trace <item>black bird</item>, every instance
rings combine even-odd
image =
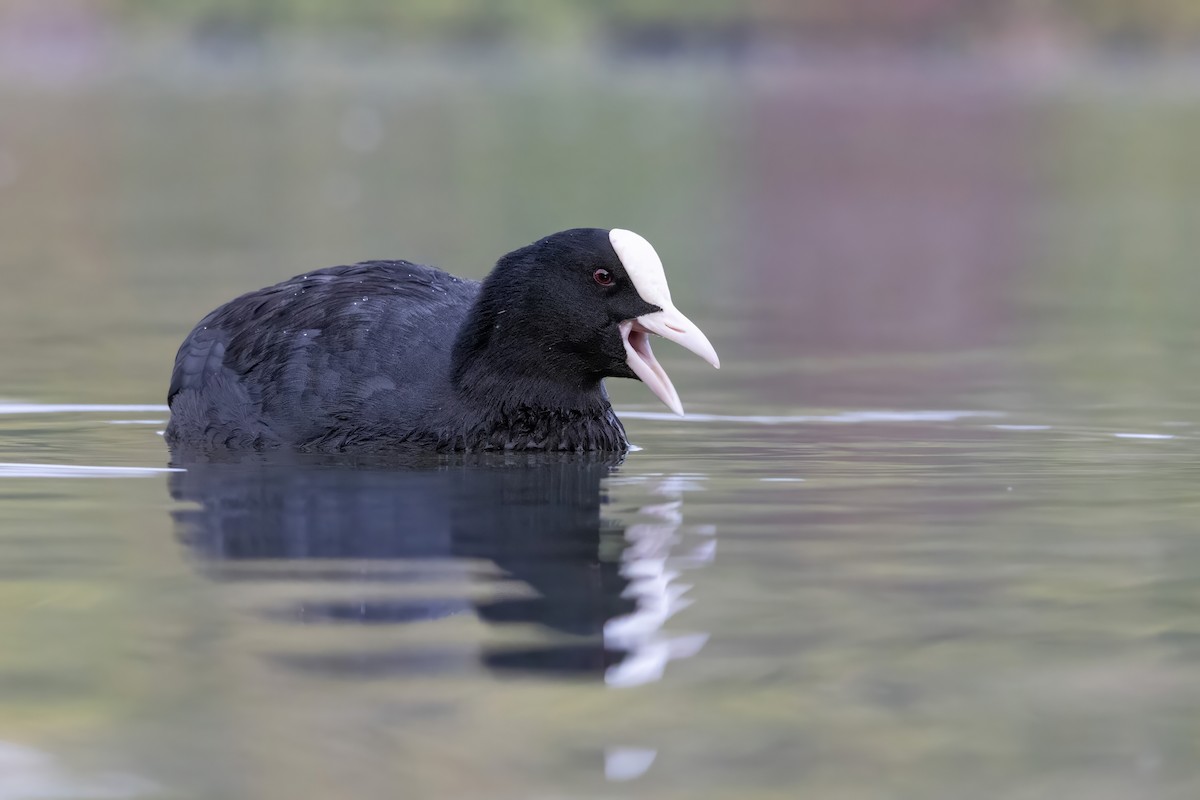
[[[650,349],[649,334],[670,338],[719,367],[718,356],[703,333],[673,306],[660,258],[646,239],[628,230],[574,229],[556,233],[503,256],[483,283],[461,279],[434,268],[403,261],[373,261],[315,271],[242,296],[214,310],[186,337],[177,354],[168,395],[172,415],[165,434],[173,449],[190,453],[281,448],[327,452],[382,452],[401,448],[463,451],[502,450],[622,451],[629,447],[623,426],[613,411],[602,382],[605,377],[640,378],[673,411],[682,414],[680,398]]]

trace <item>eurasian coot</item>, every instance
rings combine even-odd
[[[675,341],[718,367],[718,356],[703,333],[673,306],[660,258],[646,239],[628,230],[574,229],[553,234],[502,257],[483,283],[461,279],[434,268],[403,261],[372,261],[320,270],[242,296],[209,313],[185,339],[177,354],[168,395],[172,415],[165,434],[172,447],[204,451],[285,448],[316,451],[377,452],[403,447],[444,450],[623,450],[628,447],[624,428],[613,411],[602,382],[605,377],[640,378],[672,411],[683,413],[679,396],[649,348],[650,333]]]

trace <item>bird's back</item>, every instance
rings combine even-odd
[[[283,444],[326,450],[367,443],[373,439],[404,440],[448,397],[451,354],[455,338],[479,291],[479,283],[460,279],[439,270],[403,261],[373,261],[311,272],[237,298],[208,314],[183,342],[177,354],[168,395],[172,413],[166,436],[171,444],[202,449],[263,449]]]

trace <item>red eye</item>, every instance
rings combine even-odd
[[[593,276],[596,283],[602,286],[611,286],[614,281],[611,271],[601,268],[594,271]]]

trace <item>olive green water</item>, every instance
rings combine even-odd
[[[1144,73],[1033,80],[990,69],[923,66],[723,69],[709,64],[586,65],[573,61],[314,65],[303,60],[133,66],[96,82],[0,85],[0,798],[101,797],[1193,798],[1200,792],[1200,331],[1194,307],[1200,291],[1200,105],[1193,77]],[[230,296],[312,268],[374,257],[408,257],[479,277],[502,251],[570,225],[630,226],[657,243],[680,307],[704,327],[723,358],[720,372],[665,344],[657,348],[691,415],[669,418],[636,383],[611,387],[638,449],[617,466],[587,459],[444,464],[433,470],[300,463],[197,466],[169,473],[161,407],[175,346],[199,316]]]

